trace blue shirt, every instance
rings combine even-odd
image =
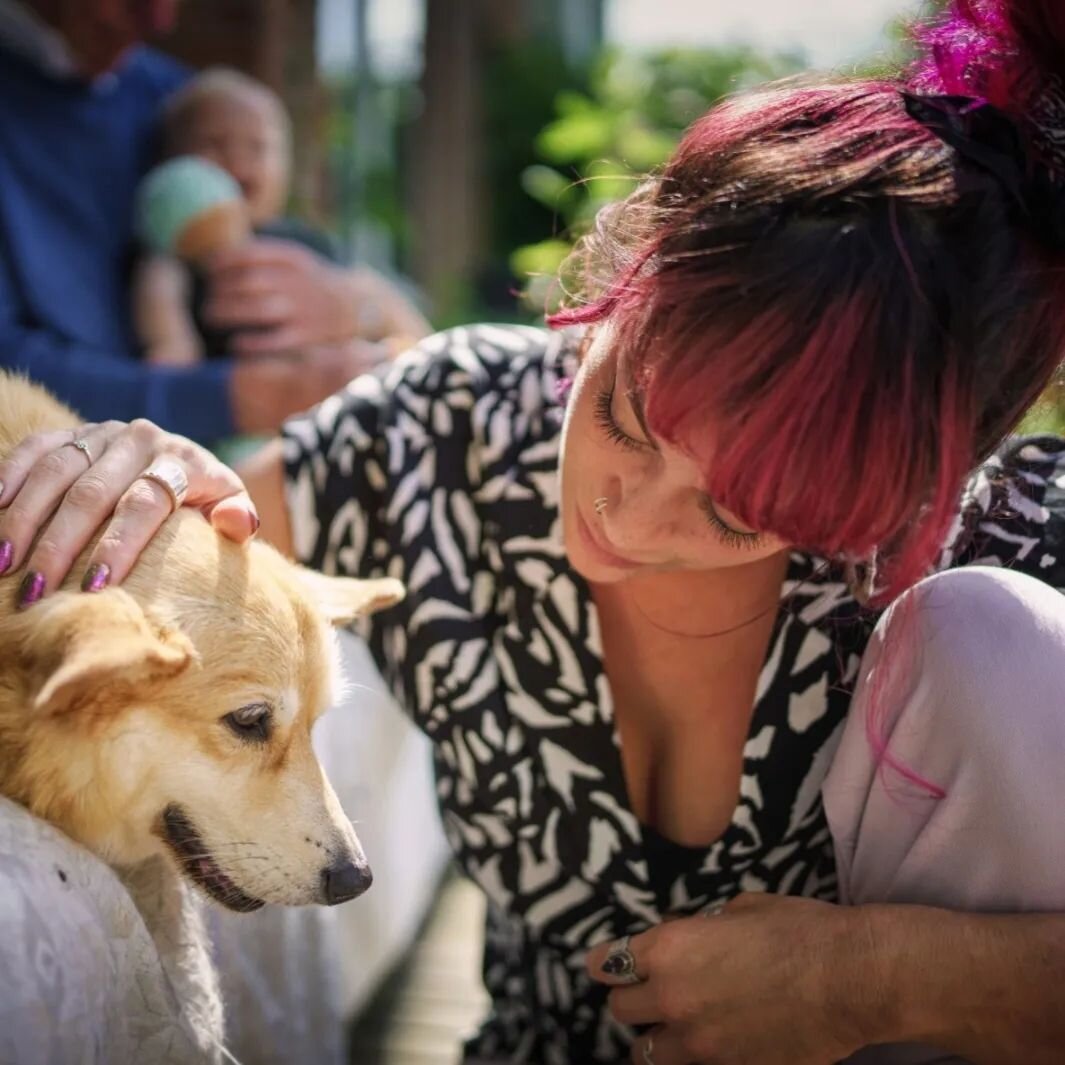
[[[92,82],[51,77],[14,52],[0,52],[0,366],[26,373],[91,421],[146,417],[169,429],[209,443],[234,430],[228,394],[230,362],[217,361],[191,368],[154,367],[141,362],[132,327],[128,281],[132,258],[131,209],[135,187],[152,160],[157,116],[161,101],[188,76],[183,67],[149,48],[136,48],[124,60],[119,69]]]

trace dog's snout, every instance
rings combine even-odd
[[[322,880],[325,902],[329,905],[335,905],[351,900],[364,893],[372,884],[372,872],[367,864],[343,860],[323,870]]]

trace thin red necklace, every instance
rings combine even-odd
[[[707,639],[732,633],[740,630],[752,624],[780,606],[779,597],[774,599],[773,603],[746,620],[727,628],[707,633],[687,633],[672,629],[655,622],[640,605],[636,599],[632,598],[631,602],[637,611],[650,626],[668,635],[688,639]]]

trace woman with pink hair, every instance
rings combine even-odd
[[[31,438],[0,466],[0,567],[23,571],[22,604],[40,610],[103,524],[85,571],[85,589],[108,595],[176,502],[198,507],[230,538],[261,534],[311,567],[363,576],[393,574],[409,586],[405,604],[373,618],[364,633],[387,681],[433,742],[441,812],[458,860],[489,896],[484,975],[493,1010],[466,1050],[468,1062],[820,1065],[831,1062],[1058,1062],[1065,1042],[1065,839],[1056,793],[1065,764],[1065,440],[1008,438],[1065,355],[1065,7],[1054,0],[960,0],[924,33],[928,58],[902,80],[790,82],[729,99],[695,123],[666,167],[600,219],[577,253],[579,285],[554,332],[488,325],[443,333],[290,424],[238,477],[195,446],[145,423],[93,425]]]

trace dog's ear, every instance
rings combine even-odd
[[[324,575],[302,567],[296,567],[299,579],[318,607],[335,627],[345,625],[357,618],[394,605],[405,597],[405,589],[401,582],[391,578],[371,579],[367,580]]]
[[[30,656],[36,687],[34,706],[39,713],[60,714],[118,700],[125,701],[145,696],[153,683],[179,674],[196,659],[195,649],[184,634],[155,625],[131,596],[116,587],[97,593],[58,593],[23,613],[23,647]]]

